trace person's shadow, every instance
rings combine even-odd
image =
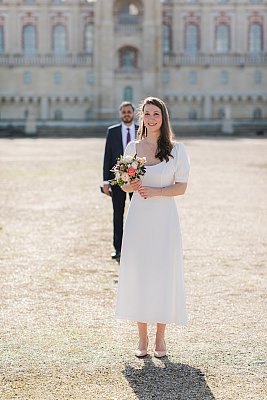
[[[175,363],[170,362],[168,357],[164,357],[159,361],[163,364],[159,366],[154,364],[153,359],[149,356],[143,359],[144,363],[142,368],[136,368],[128,364],[125,365],[125,369],[123,372],[138,399],[143,400],[157,399],[158,400],[216,400],[205,380],[204,374],[200,370],[185,364]]]

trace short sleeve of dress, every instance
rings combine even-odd
[[[136,146],[135,141],[130,141],[132,142],[129,142],[125,149],[124,154],[124,156],[130,156],[128,155],[133,156],[136,154]]]
[[[184,183],[188,181],[190,168],[190,161],[185,149],[185,146],[181,143],[177,143],[175,146],[174,158],[175,164],[175,182],[182,182]]]

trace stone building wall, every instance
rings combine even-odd
[[[167,103],[173,120],[210,121],[223,119],[248,120],[262,120],[267,118],[267,0],[108,0],[1,0],[0,5],[0,123],[25,120],[31,114],[39,124],[49,121],[69,123],[112,120],[117,118],[117,112],[120,102],[125,99],[131,100],[137,105],[146,95],[154,95],[163,98]]]

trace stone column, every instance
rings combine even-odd
[[[234,131],[233,126],[233,122],[231,118],[231,108],[229,104],[227,104],[225,108],[225,117],[222,122],[222,126],[221,128],[223,133],[232,134]]]
[[[211,119],[211,97],[209,95],[205,95],[204,98],[204,119],[208,119],[207,120]]]
[[[36,134],[37,128],[36,123],[36,119],[32,108],[30,108],[29,111],[26,121],[25,126],[25,134],[30,135]]]
[[[156,95],[160,97],[162,93],[158,93],[161,86],[159,84],[160,75],[158,71],[161,71],[162,55],[161,44],[162,24],[160,0],[146,0],[144,3],[144,13],[143,36],[143,82],[144,94],[145,96],[152,95]]]
[[[51,36],[52,32],[50,32],[50,25],[49,20],[48,7],[47,2],[42,2],[39,7],[40,7],[39,19],[38,36],[38,51],[40,54],[44,54],[51,53]]]
[[[46,96],[42,96],[41,99],[41,119],[43,120],[47,120],[48,118],[48,98]]]
[[[97,113],[99,118],[114,118],[114,113],[118,113],[117,108],[119,106],[114,104],[115,93],[114,84],[115,53],[114,44],[114,27],[113,6],[113,2],[104,0],[98,0],[95,5],[95,36],[94,59],[95,83],[96,91],[95,95],[98,100],[97,103]]]

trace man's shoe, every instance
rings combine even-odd
[[[121,253],[119,252],[114,252],[116,251],[112,252],[111,257],[112,259],[116,259],[116,260],[120,259],[120,257]]]

